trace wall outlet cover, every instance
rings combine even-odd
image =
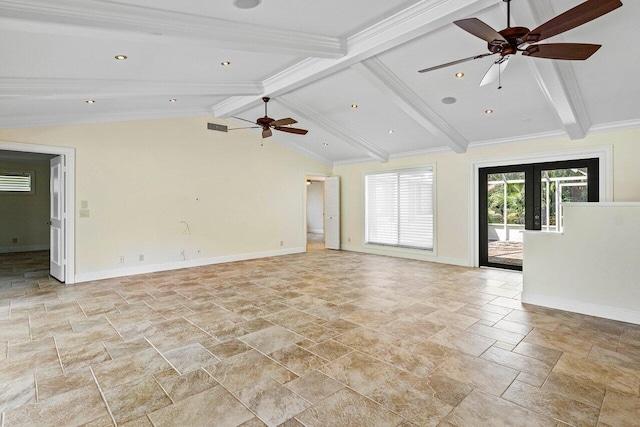
[[[90,216],[90,210],[86,209],[81,209],[80,212],[80,218],[89,218]]]

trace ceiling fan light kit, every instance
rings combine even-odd
[[[589,0],[561,14],[532,30],[525,27],[511,27],[511,0],[503,0],[507,5],[507,28],[497,31],[482,21],[476,18],[469,18],[455,21],[454,24],[473,35],[486,41],[489,52],[428,68],[418,71],[423,73],[498,54],[500,58],[496,60],[482,79],[481,86],[488,84],[499,78],[510,58],[519,52],[526,56],[556,60],[586,60],[599,49],[601,45],[578,43],[558,43],[534,44],[587,23],[608,13],[622,6],[622,2],[618,0]]]
[[[211,123],[207,123],[207,128],[210,130],[225,132],[242,129],[255,129],[262,128],[262,137],[263,139],[271,137],[273,134],[272,129],[283,132],[301,135],[305,135],[309,132],[303,129],[295,128],[289,126],[298,122],[291,118],[285,118],[277,120],[268,117],[268,103],[271,99],[268,97],[262,97],[265,107],[265,116],[257,119],[255,122],[239,117],[233,117],[233,118],[257,125],[253,126],[238,128],[228,128],[228,126]]]

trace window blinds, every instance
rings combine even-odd
[[[433,168],[418,169],[384,173],[365,174],[365,223],[366,243],[425,249],[433,249]]]
[[[0,192],[29,192],[32,190],[31,185],[31,173],[10,173],[6,172],[4,173],[0,172]]]

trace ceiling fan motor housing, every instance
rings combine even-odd
[[[509,27],[499,32],[499,34],[503,36],[506,41],[500,40],[494,40],[488,43],[488,48],[491,53],[499,53],[503,56],[517,53],[518,47],[525,42],[525,36],[529,33],[529,29],[524,27]]]

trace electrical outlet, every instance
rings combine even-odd
[[[284,246],[284,241],[280,241],[280,245],[281,247]]]
[[[199,247],[196,251],[196,255],[197,253],[198,255],[201,254],[201,250]]]
[[[19,238],[16,237],[12,238],[12,242],[13,244],[17,244],[18,243],[18,239]]]
[[[125,257],[124,256],[120,256],[119,258],[119,262],[122,263],[126,262],[125,261]]]
[[[139,257],[139,261],[144,261],[144,254],[140,254]]]
[[[88,201],[84,200],[82,200],[81,203],[81,209],[88,209],[89,205],[88,207]]]
[[[80,218],[89,218],[90,216],[90,210],[88,209],[81,209],[80,212]]]
[[[351,242],[351,238],[349,236],[348,238],[348,242]]]

